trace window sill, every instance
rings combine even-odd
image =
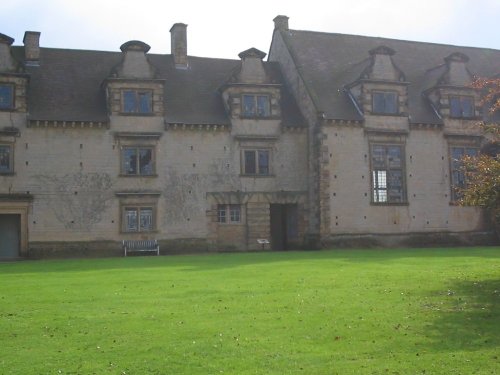
[[[240,177],[251,178],[272,178],[277,177],[273,174],[264,175],[252,174],[240,174]]]
[[[369,203],[373,206],[409,206],[409,202],[371,202]]]
[[[119,177],[123,177],[138,178],[156,178],[159,176],[156,174],[145,175],[135,174],[119,174]]]
[[[160,232],[156,229],[149,231],[125,231],[121,230],[120,233],[120,234],[131,235],[138,235],[155,234]]]
[[[7,172],[0,172],[0,176],[14,176],[15,174],[15,172],[11,171]]]
[[[133,116],[148,117],[152,117],[157,115],[153,112],[148,113],[134,112],[119,112],[118,115],[123,116]]]
[[[461,116],[451,116],[450,114],[449,118],[455,120],[462,120],[477,121],[483,119],[479,116],[473,116],[469,117]]]
[[[240,119],[244,119],[259,120],[278,120],[282,118],[279,116],[274,116],[268,115],[270,116],[260,116],[244,115],[240,115]]]
[[[376,116],[381,116],[398,117],[407,117],[409,116],[405,113],[390,113],[376,112],[372,112],[369,114]]]

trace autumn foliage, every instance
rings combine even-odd
[[[474,81],[473,87],[483,91],[483,104],[484,108],[488,108],[490,120],[479,124],[484,129],[486,142],[481,151],[480,155],[476,157],[466,157],[463,159],[464,171],[467,182],[466,186],[460,191],[462,197],[460,203],[464,205],[474,205],[484,207],[490,210],[498,234],[500,234],[500,156],[500,78],[490,79],[479,78]]]

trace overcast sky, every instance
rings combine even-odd
[[[141,40],[151,46],[151,53],[170,53],[170,27],[177,22],[188,23],[188,55],[228,58],[237,58],[238,53],[253,46],[268,53],[273,29],[273,18],[277,15],[288,15],[290,29],[386,37],[400,39],[500,49],[500,0],[266,0],[237,1],[233,0],[212,1],[204,0],[17,0],[4,0],[2,4],[0,18],[0,32],[14,38],[14,45],[21,45],[25,30],[41,32],[41,47],[119,51],[120,45],[129,40]]]

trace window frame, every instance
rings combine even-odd
[[[259,147],[255,148],[246,148],[242,149],[241,166],[241,173],[243,176],[262,177],[267,177],[272,176],[271,166],[272,162],[272,150],[269,148],[262,148]],[[261,153],[267,153],[267,172],[265,173],[261,172],[260,157]],[[247,166],[247,153],[253,153],[254,155],[253,160],[254,164],[255,172],[249,172],[249,168]]]
[[[8,154],[8,169],[2,169],[1,163],[2,163],[3,154],[4,153],[0,152],[0,175],[12,175],[14,172],[14,149],[13,144],[7,143],[0,143],[0,148],[4,148],[5,147],[8,151],[7,156]]]
[[[10,95],[11,97],[10,104],[5,106],[2,106],[2,101],[0,101],[0,111],[10,111],[15,110],[15,93],[16,87],[14,83],[6,82],[0,82],[0,94],[2,86],[10,88]]]
[[[242,224],[242,209],[241,204],[217,204],[217,224],[229,225]],[[237,220],[233,218],[237,215]]]
[[[157,212],[156,204],[150,203],[125,203],[121,204],[121,233],[149,233],[157,231],[156,226],[156,216]],[[150,209],[151,213],[151,227],[149,228],[143,229],[141,223],[141,212],[145,211]],[[128,217],[127,212],[133,212],[134,210],[136,213],[136,229],[129,229],[128,223]]]
[[[480,148],[475,145],[467,145],[453,144],[449,146],[450,174],[450,202],[455,203],[459,201],[461,197],[457,189],[462,188],[467,184],[467,180],[465,174],[461,169],[463,168],[463,163],[459,160],[465,156],[478,156],[480,152]],[[456,159],[454,157],[454,149],[460,149],[464,151],[460,156],[460,159]],[[475,155],[471,155],[465,151],[471,150],[475,150]],[[458,178],[458,182],[455,180]]]
[[[370,142],[370,179],[371,203],[375,205],[408,205],[407,198],[405,150],[405,143],[389,142]],[[389,156],[389,148],[395,148],[399,148],[400,156],[400,167],[388,165],[390,164]],[[384,150],[384,156],[385,158],[383,167],[376,167],[374,159],[374,149],[381,146]],[[400,198],[400,200],[389,199],[394,195],[389,194],[391,190],[397,190],[398,185],[390,182],[395,180],[394,179],[395,172],[399,172]],[[383,200],[384,195],[382,194],[385,190],[385,200]],[[382,183],[382,175],[384,180]]]
[[[267,94],[251,93],[245,93],[241,95],[241,116],[244,118],[267,118],[271,117],[271,95]],[[261,114],[259,110],[259,98],[266,98],[265,105],[265,111]],[[246,102],[245,98],[252,98],[253,103],[251,112],[245,110],[246,106]]]
[[[121,100],[121,114],[128,115],[141,115],[146,116],[154,114],[153,101],[154,91],[151,89],[124,88],[120,90]],[[148,104],[149,106],[148,111],[141,111],[141,105],[140,94],[149,94],[149,99]],[[127,110],[126,97],[127,93],[133,93],[134,105],[134,110]]]
[[[120,176],[127,177],[153,177],[157,176],[156,171],[156,146],[152,145],[129,144],[120,146]],[[150,161],[151,165],[151,173],[141,173],[140,156],[141,150],[151,150],[151,157]],[[125,154],[126,150],[135,150],[135,167],[136,173],[127,173],[126,168]]]
[[[372,98],[372,114],[381,115],[399,115],[400,111],[399,110],[399,94],[397,91],[385,90],[372,90],[371,94]],[[375,104],[377,95],[384,95],[384,107],[382,111],[377,110]],[[394,95],[394,112],[385,110],[387,109],[387,104],[386,95]]]
[[[449,114],[450,118],[461,119],[473,119],[476,117],[475,114],[475,100],[474,96],[470,95],[449,95],[448,97],[449,109]],[[463,102],[466,98],[467,99],[471,101],[470,106],[471,104],[471,114],[469,115],[464,115],[464,107]],[[459,108],[460,110],[460,114],[453,113],[452,108],[453,108],[452,103],[453,100],[457,100],[458,99]]]

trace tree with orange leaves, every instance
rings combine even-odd
[[[473,87],[484,91],[483,102],[483,106],[488,109],[488,120],[479,124],[485,131],[486,144],[482,147],[481,152],[477,157],[464,157],[463,162],[467,185],[460,190],[461,196],[460,204],[464,205],[474,205],[483,207],[489,210],[497,233],[500,237],[500,78],[487,79],[479,78],[474,81]]]

